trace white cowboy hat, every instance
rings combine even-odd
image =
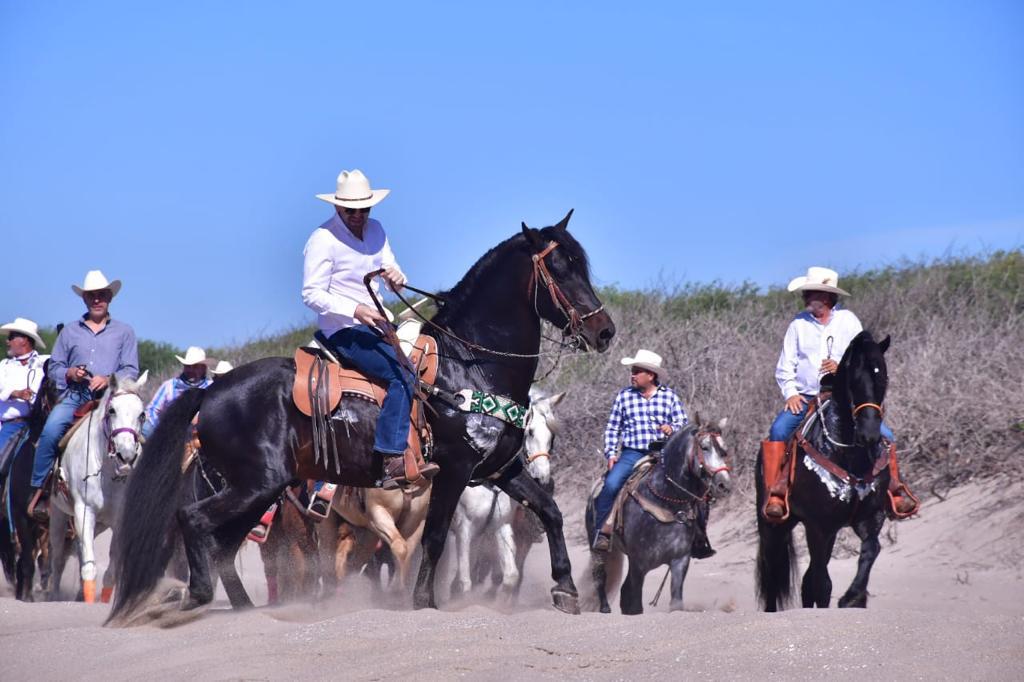
[[[112,297],[117,295],[121,287],[121,281],[117,280],[109,281],[100,270],[92,270],[87,273],[84,279],[82,286],[72,285],[71,287],[75,294],[79,296],[86,292],[108,289],[111,291]]]
[[[838,272],[824,267],[813,266],[808,268],[806,276],[797,277],[791,281],[787,287],[788,291],[823,291],[840,295],[849,296],[848,292],[838,287]]]
[[[634,357],[625,357],[621,359],[621,364],[625,366],[636,367],[640,367],[656,374],[661,378],[664,374],[664,370],[662,366],[662,357],[656,353],[645,349],[639,349]]]
[[[233,370],[233,365],[229,362],[225,360],[220,360],[217,364],[215,368],[211,370],[211,373],[215,375],[222,375],[227,373]]]
[[[38,325],[33,321],[23,318],[16,318],[14,321],[0,326],[0,330],[11,332],[16,332],[31,337],[35,342],[37,348],[45,349],[46,345],[38,333]]]
[[[337,191],[333,194],[317,194],[316,198],[338,206],[355,209],[372,207],[384,199],[389,193],[390,189],[383,189],[371,190],[370,182],[359,169],[349,171],[342,171],[337,178]]]
[[[186,366],[198,364],[206,362],[206,353],[202,348],[194,346],[189,346],[184,357],[175,355],[176,359],[182,364]]]

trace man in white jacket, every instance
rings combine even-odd
[[[387,391],[376,426],[374,448],[383,457],[384,471],[382,488],[395,489],[407,483],[403,455],[407,446],[414,379],[403,366],[392,347],[381,335],[380,327],[389,323],[377,310],[363,283],[363,278],[369,272],[384,268],[383,278],[394,291],[401,288],[407,280],[398,265],[381,223],[369,217],[371,208],[385,198],[391,190],[371,189],[370,182],[360,170],[340,172],[335,193],[316,196],[335,206],[335,214],[312,233],[304,249],[303,302],[317,313],[319,329],[333,350],[367,375],[387,382]],[[429,463],[420,468],[420,475],[429,478],[438,472],[437,464]],[[372,284],[376,293],[378,285],[375,279]]]
[[[12,322],[0,326],[0,331],[6,332],[7,357],[0,362],[0,480],[4,475],[18,436],[27,425],[32,404],[39,391],[44,375],[44,364],[47,357],[38,353],[36,349],[45,349],[46,345],[38,333],[36,322],[23,318],[17,318]]]

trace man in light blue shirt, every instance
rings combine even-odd
[[[56,341],[49,367],[49,379],[55,383],[60,393],[60,399],[49,414],[37,444],[31,485],[35,490],[27,512],[40,522],[48,519],[48,511],[43,503],[44,485],[56,458],[59,441],[74,421],[74,412],[107,389],[111,375],[121,379],[136,379],[139,373],[137,340],[133,329],[127,324],[109,317],[109,304],[121,287],[120,280],[108,281],[100,270],[88,272],[82,286],[72,285],[72,290],[85,302],[87,314],[65,325]]]
[[[201,347],[189,346],[184,357],[175,355],[176,359],[183,365],[181,373],[161,384],[146,409],[146,419],[142,429],[143,436],[148,438],[155,428],[163,411],[178,397],[191,388],[205,389],[212,383],[207,374],[206,353]]]

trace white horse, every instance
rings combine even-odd
[[[98,406],[84,418],[84,422],[70,438],[61,459],[60,476],[69,489],[70,504],[63,494],[52,494],[49,532],[52,573],[50,599],[59,599],[61,577],[66,559],[63,542],[70,516],[73,520],[80,563],[81,585],[84,602],[95,602],[97,572],[94,548],[94,537],[116,523],[123,502],[127,479],[142,450],[140,435],[144,418],[144,404],[138,392],[148,378],[147,370],[136,380],[118,380],[114,375]],[[111,562],[104,573],[101,601],[108,602],[112,594],[115,577]],[[116,532],[110,546],[110,556],[115,554]]]
[[[460,499],[453,518],[450,531],[454,542],[447,545],[454,548],[456,569],[452,587],[452,594],[468,593],[474,581],[480,582],[491,575],[492,569],[488,554],[495,553],[497,562],[493,572],[503,598],[513,602],[517,596],[522,579],[523,567],[530,548],[543,537],[543,528],[535,516],[495,487],[481,485],[466,488]],[[539,391],[531,390],[531,402],[521,455],[530,476],[549,490],[553,489],[550,465],[550,451],[558,425],[552,408],[566,396],[564,392],[548,397],[543,396]]]

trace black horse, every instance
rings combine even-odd
[[[337,427],[339,450],[345,453],[339,473],[314,459],[311,421],[295,408],[291,394],[296,365],[291,358],[265,358],[236,369],[204,391],[187,391],[170,406],[145,447],[146,451],[129,482],[118,562],[118,583],[110,619],[120,622],[154,589],[171,555],[173,526],[181,527],[189,565],[189,584],[185,593],[167,595],[185,611],[209,603],[213,596],[210,567],[230,563],[238,546],[266,508],[295,480],[318,479],[354,486],[372,487],[380,477],[381,461],[372,455],[373,427],[379,410],[374,404],[352,401],[343,428]],[[453,289],[443,295],[443,304],[432,322],[446,332],[432,331],[438,342],[440,365],[436,384],[447,393],[469,388],[505,396],[524,406],[538,362],[542,318],[563,329],[563,333],[580,347],[606,351],[615,327],[591,287],[586,252],[566,229],[572,211],[557,225],[539,230],[526,227],[485,254]],[[434,578],[453,512],[463,489],[470,480],[490,477],[513,498],[534,510],[544,523],[551,554],[555,606],[567,611],[579,611],[562,529],[561,515],[551,496],[526,474],[515,456],[524,435],[521,429],[491,416],[455,410],[447,401],[432,396],[428,413],[435,445],[433,457],[442,469],[435,478],[423,541],[424,554],[414,594],[415,607],[435,607]],[[176,506],[182,481],[180,462],[191,419],[201,409],[198,426],[204,468],[224,480],[223,490],[192,505]]]
[[[622,503],[621,531],[617,529],[609,552],[591,551],[590,574],[594,582],[599,609],[603,613],[611,613],[607,595],[621,580],[623,559],[628,558],[628,572],[621,588],[620,609],[625,616],[643,613],[642,591],[645,577],[652,569],[668,564],[672,576],[670,610],[681,610],[683,585],[688,570],[699,514],[704,513],[708,501],[728,494],[731,488],[727,452],[720,436],[726,421],[703,424],[699,422],[673,434],[664,445],[656,463],[636,489],[636,494],[643,499],[644,505],[630,495]],[[593,503],[601,487],[595,484],[585,518],[588,539],[594,537]]]
[[[821,417],[805,435],[810,447],[798,448],[789,501],[790,517],[778,525],[766,521],[762,511],[765,501],[763,466],[759,458],[756,475],[759,545],[757,560],[757,595],[766,612],[785,607],[790,600],[796,567],[791,531],[798,522],[804,525],[810,560],[801,585],[802,607],[828,608],[833,587],[827,569],[838,532],[849,525],[861,540],[857,574],[838,603],[839,607],[866,607],[870,570],[880,551],[879,534],[886,518],[890,472],[888,465],[890,453],[880,435],[881,410],[887,387],[887,369],[883,355],[889,346],[889,336],[877,344],[867,330],[856,336],[844,354],[834,379],[832,396],[819,411]],[[808,449],[816,450],[822,457],[816,458]]]
[[[28,515],[27,508],[33,493],[31,481],[36,443],[52,406],[56,404],[58,398],[55,385],[45,377],[27,419],[27,435],[12,454],[6,481],[0,480],[0,490],[4,491],[3,505],[4,509],[0,522],[3,526],[0,536],[0,554],[8,579],[13,577],[16,598],[23,601],[34,601],[33,587],[38,563],[41,575],[40,585],[45,592],[51,580],[60,581],[60,574],[51,574],[48,558],[48,525],[37,521]],[[44,365],[44,377],[49,367],[49,359]],[[9,531],[13,525],[14,535]]]

